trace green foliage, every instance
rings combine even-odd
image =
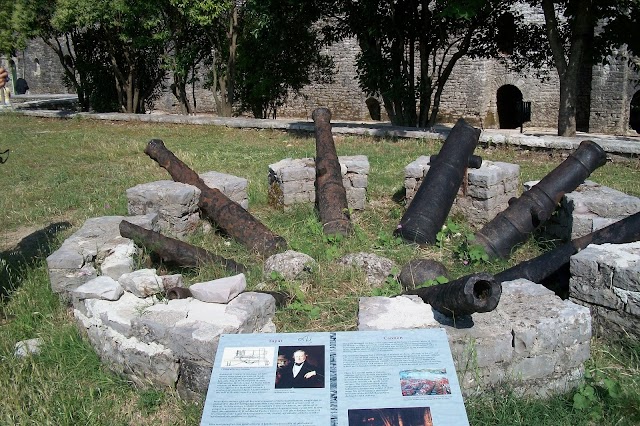
[[[394,248],[404,243],[401,237],[397,236],[390,232],[386,231],[378,231],[376,242],[373,244],[377,248],[388,248],[386,249]]]
[[[137,404],[138,408],[144,415],[148,415],[155,412],[160,409],[165,399],[165,393],[161,391],[154,389],[144,389],[139,395]]]
[[[439,276],[434,279],[425,281],[425,282],[415,287],[418,288],[425,287],[429,287],[435,285],[443,284],[449,282],[448,278],[445,278],[447,277],[440,275],[442,276]]]
[[[444,248],[445,244],[454,246],[451,250],[453,258],[465,265],[472,265],[476,266],[484,263],[488,263],[490,259],[482,246],[474,244],[475,236],[473,232],[463,229],[463,227],[449,218],[441,230],[436,235],[436,246],[440,248]]]
[[[389,275],[381,286],[373,288],[371,292],[372,296],[382,296],[386,297],[395,296],[402,292],[402,287],[400,283],[397,278],[400,271],[397,267],[394,267]]]
[[[585,371],[584,382],[573,396],[573,407],[578,410],[587,412],[589,417],[594,421],[601,420],[604,413],[603,408],[601,403],[611,403],[616,404],[615,400],[619,400],[623,395],[620,383],[616,380],[605,375],[603,371],[595,370],[590,371]]]
[[[306,2],[295,0],[250,0],[245,3],[243,13],[243,29],[239,38],[237,70],[237,94],[243,111],[251,111],[256,118],[275,118],[277,109],[284,104],[290,93],[297,94],[304,86],[316,81],[328,82],[333,63],[329,56],[320,52],[327,43],[322,38],[316,24],[323,15],[322,1]]]
[[[357,37],[361,52],[356,59],[360,86],[369,96],[381,96],[386,111],[393,124],[420,127],[432,126],[437,119],[441,93],[457,61],[464,56],[495,56],[497,52],[495,41],[497,19],[501,14],[510,10],[513,0],[454,0],[431,2],[427,5],[418,1],[392,2],[379,0],[363,2],[343,1],[341,12],[344,16],[342,32]]]
[[[287,305],[287,309],[296,313],[301,314],[307,316],[310,320],[317,319],[320,315],[321,311],[319,307],[312,304],[307,301],[307,297],[305,293],[301,290],[299,286],[295,285],[292,288],[295,297],[294,301]]]

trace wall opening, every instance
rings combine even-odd
[[[516,34],[516,29],[515,18],[513,14],[507,12],[500,16],[497,21],[497,37],[496,39],[499,52],[505,55],[509,55],[513,54]]]
[[[634,95],[631,101],[630,106],[629,126],[638,133],[640,133],[640,89]]]
[[[518,112],[523,99],[522,93],[515,85],[502,85],[497,91],[497,105],[499,128],[504,129],[514,129],[519,127],[522,125]]]

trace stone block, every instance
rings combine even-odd
[[[605,334],[609,336],[630,336],[640,339],[640,304],[640,242],[624,244],[613,244],[591,245],[571,257],[570,264],[571,277],[570,282],[570,299],[590,308],[598,329],[612,329]]]
[[[446,330],[463,392],[468,395],[490,388],[500,383],[507,383],[519,393],[545,397],[563,392],[578,385],[584,362],[588,358],[591,333],[591,317],[588,309],[570,301],[564,301],[542,286],[523,280],[503,283],[503,291],[500,303],[494,311],[486,313],[476,313],[469,317],[453,320],[438,313],[416,296],[360,298],[359,330],[442,327]]]
[[[76,288],[73,292],[73,297],[80,300],[85,299],[93,299],[112,300],[110,301],[118,300],[124,292],[124,290],[118,282],[109,276],[100,276]]]
[[[310,273],[313,268],[317,266],[317,262],[309,255],[291,250],[284,251],[286,252],[275,254],[266,259],[263,266],[264,271],[263,275],[268,279],[273,271],[288,280],[293,280],[297,279],[303,274]]]
[[[199,223],[198,203],[200,195],[200,190],[193,186],[183,183],[165,180],[137,185],[127,190],[126,194],[128,202],[128,212],[132,215],[138,215],[153,212],[158,214],[158,228],[164,233],[168,233],[179,237],[183,237],[195,231]]]
[[[489,221],[508,206],[508,199],[517,196],[519,185],[519,166],[514,164],[499,162],[484,161],[479,169],[468,169],[466,186],[460,188],[457,194],[451,210],[452,214],[462,214],[470,225],[481,226]],[[407,205],[410,204],[427,174],[430,168],[430,157],[422,156],[405,167],[405,198]]]
[[[315,202],[315,162],[313,158],[292,159],[288,158],[269,165],[269,202],[277,207],[286,209],[295,204]],[[369,162],[366,156],[362,155],[344,156],[338,157],[341,167],[343,183],[347,197],[348,208],[355,210],[361,210],[365,208],[366,202],[366,190],[368,183]]]
[[[208,187],[218,189],[226,196],[233,201],[237,203],[247,210],[249,205],[247,190],[248,184],[248,180],[244,178],[218,172],[211,171],[199,175]]]
[[[640,198],[628,195],[616,190],[596,183],[592,181],[586,181],[572,192],[564,195],[556,212],[545,226],[543,231],[546,236],[566,241],[578,238],[640,211]],[[536,182],[528,182],[527,187],[533,186]]]
[[[164,291],[164,287],[162,283],[162,279],[157,275],[155,269],[142,269],[123,275],[119,278],[119,282],[123,287],[124,289],[132,293],[137,297],[144,298],[160,293]]]
[[[198,300],[210,303],[227,303],[243,291],[246,289],[246,280],[245,275],[241,273],[234,276],[226,277],[206,282],[192,284],[189,288],[193,297]]]

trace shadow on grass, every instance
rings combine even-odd
[[[57,234],[71,227],[69,222],[64,221],[53,223],[25,237],[14,247],[6,251],[0,252],[0,301],[4,302],[9,297],[11,292],[18,288],[25,274],[27,269],[37,264],[40,260],[45,258],[52,253]]]

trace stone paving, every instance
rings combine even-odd
[[[609,154],[640,155],[640,135],[622,136],[584,133],[580,132],[574,137],[565,137],[555,136],[555,129],[525,128],[523,134],[516,129],[483,129],[480,138],[481,143],[502,145],[503,144],[514,145],[529,149],[557,149],[576,150],[582,140],[588,139],[597,143]],[[77,113],[66,111],[34,110],[21,109],[17,106],[16,110],[25,115],[41,117],[62,118],[70,118],[80,116],[93,119],[115,121],[130,121],[210,125],[216,125],[234,128],[274,129],[286,131],[314,132],[314,123],[308,119],[258,119],[243,117],[226,118],[209,115],[200,115],[192,116],[165,114],[86,113]],[[437,125],[430,129],[421,129],[395,126],[384,122],[365,122],[333,121],[331,131],[335,134],[366,135],[380,137],[413,138],[422,139],[446,139],[452,126]]]

